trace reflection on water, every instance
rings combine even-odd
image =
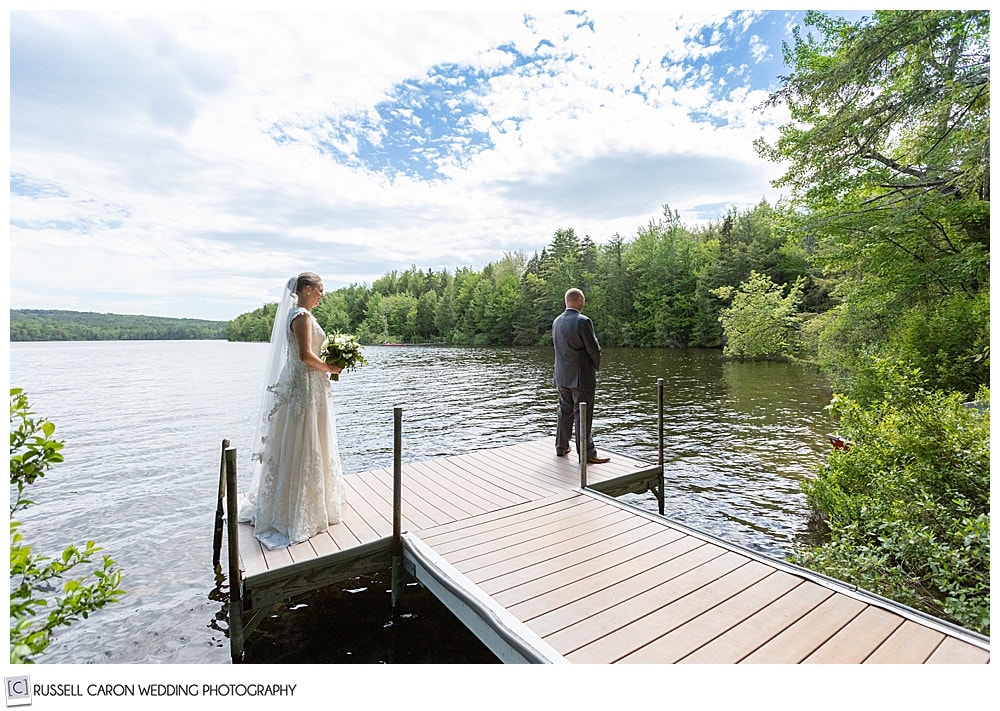
[[[249,454],[266,345],[183,341],[179,342],[11,343],[11,384],[25,389],[35,412],[55,422],[66,460],[32,488],[33,499],[41,502],[24,516],[28,542],[50,555],[69,543],[96,539],[126,572],[123,602],[60,634],[45,662],[229,662],[224,580],[215,579],[210,560],[221,439],[229,438],[238,451],[241,484],[250,480]],[[808,511],[797,484],[823,462],[827,447],[829,395],[819,374],[795,365],[728,363],[716,351],[606,349],[599,378],[594,433],[599,448],[651,461],[657,460],[656,382],[663,378],[667,516],[769,555],[782,556],[807,536]],[[372,347],[365,350],[370,365],[345,375],[336,385],[339,443],[346,472],[392,466],[393,407],[403,408],[403,460],[413,461],[552,436],[555,419],[551,348]],[[451,640],[464,629],[430,603],[396,626],[394,647],[378,641],[382,623],[371,628],[371,638],[354,635],[353,659],[368,645],[398,660],[421,661],[398,645],[436,627]],[[328,591],[284,607],[275,629],[293,629],[313,611],[323,612],[340,595],[382,610],[384,593],[373,583],[360,592]],[[654,496],[629,496],[630,502],[656,513]],[[275,650],[270,662],[289,658],[273,638],[264,647]],[[251,653],[268,661],[262,646]]]
[[[439,662],[469,664],[496,664],[501,661],[466,628],[453,619],[442,603],[415,582],[406,585],[400,596],[397,620],[392,620],[390,570],[383,570],[369,577],[356,578],[343,587],[315,592],[282,606],[253,633],[246,648],[244,663],[318,664],[345,663],[386,664]]]

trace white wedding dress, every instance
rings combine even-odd
[[[327,374],[307,366],[299,357],[297,339],[288,337],[288,357],[276,383],[268,387],[274,398],[262,447],[259,476],[255,478],[256,487],[248,491],[240,511],[240,519],[253,523],[256,537],[268,548],[273,549],[304,541],[340,522],[344,490],[330,380]],[[287,329],[295,318],[308,318],[311,326],[311,347],[317,357],[326,335],[308,309],[298,307],[288,312]]]

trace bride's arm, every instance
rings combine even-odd
[[[322,372],[338,374],[342,371],[340,367],[328,364],[313,353],[311,346],[311,328],[310,319],[297,316],[292,319],[291,328],[297,342],[299,355],[303,363]]]

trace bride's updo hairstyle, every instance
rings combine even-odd
[[[315,286],[319,286],[322,281],[320,277],[314,273],[310,272],[304,272],[298,275],[295,291],[296,294],[300,294],[305,288],[305,287],[310,285]]]

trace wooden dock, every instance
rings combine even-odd
[[[615,500],[616,495],[658,486],[660,466],[613,454],[611,462],[586,468],[586,488],[575,456],[557,457],[550,439],[400,465],[402,563],[407,573],[431,591],[504,662],[553,663],[989,663],[989,639],[842,583],[751,551]],[[248,524],[230,525],[230,569],[234,598],[230,610],[234,662],[242,658],[243,641],[274,602],[393,565],[394,470],[385,469],[347,475],[343,522],[304,543],[271,552],[259,545]]]

